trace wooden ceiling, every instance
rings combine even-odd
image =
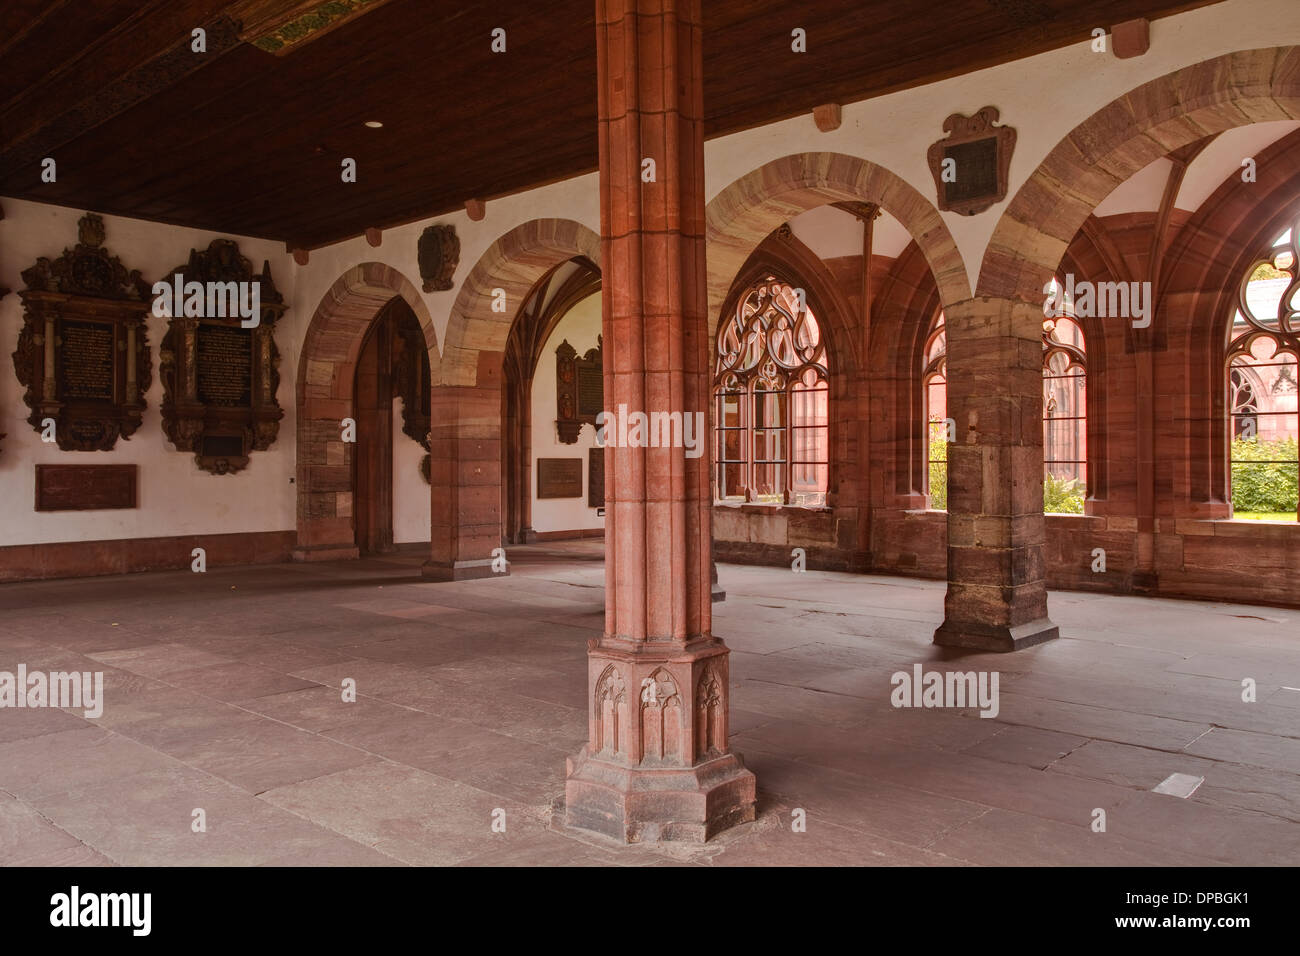
[[[0,20],[0,194],[224,232],[280,239],[302,249],[454,210],[471,198],[489,199],[590,171],[597,166],[594,0],[503,3],[499,0],[311,0],[3,0]],[[710,138],[806,112],[821,103],[851,101],[944,78],[1086,39],[1094,28],[1141,16],[1153,18],[1208,4],[1214,0],[925,0],[705,0],[705,107]],[[275,28],[321,5],[354,12],[298,44],[265,52],[292,32]],[[808,53],[790,53],[790,33],[795,26],[807,30]],[[357,159],[358,182],[344,185],[339,174],[343,157]],[[507,53],[490,52],[490,33],[496,26],[507,29]],[[191,29],[207,29],[207,53],[191,53]],[[57,183],[41,183],[41,159],[57,160]],[[917,118],[933,124],[938,139],[943,116]]]

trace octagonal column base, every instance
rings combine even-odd
[[[576,758],[567,759],[566,802],[566,827],[597,833],[625,843],[674,842],[703,843],[724,830],[755,819],[755,777],[734,753],[721,754],[688,768],[642,768],[592,757],[585,746]]]

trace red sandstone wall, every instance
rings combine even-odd
[[[1044,556],[1049,587],[1123,594],[1134,593],[1300,606],[1300,525],[1226,521],[1222,479],[1212,480],[1217,422],[1208,401],[1218,383],[1213,292],[1221,291],[1251,237],[1231,239],[1259,215],[1260,196],[1238,196],[1230,189],[1205,204],[1196,217],[1175,209],[1168,246],[1156,322],[1160,329],[1155,350],[1143,360],[1135,350],[1126,322],[1088,320],[1091,499],[1085,515],[1048,515]],[[833,384],[834,420],[863,418],[862,401],[868,401],[869,449],[837,445],[832,461],[832,486],[850,492],[823,511],[755,506],[716,506],[713,515],[716,559],[788,567],[794,547],[805,548],[809,568],[874,571],[942,579],[947,573],[946,513],[926,511],[916,443],[922,429],[919,388],[920,343],[937,306],[933,278],[914,244],[894,260],[873,260],[874,299],[867,377],[847,388]],[[1094,281],[1143,281],[1149,277],[1154,213],[1131,213],[1092,220],[1070,247],[1061,269]],[[845,324],[860,329],[861,267],[844,258],[823,263],[853,308]],[[1094,571],[1097,549],[1104,550],[1105,570]],[[869,463],[860,473],[852,466],[862,455]],[[1296,164],[1272,163],[1270,169],[1294,168]],[[850,374],[833,367],[832,379]],[[1268,199],[1276,205],[1279,185]]]

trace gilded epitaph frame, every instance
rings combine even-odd
[[[556,349],[557,414],[556,427],[560,443],[576,444],[583,424],[596,425],[597,415],[602,411],[603,397],[603,375],[602,342],[598,336],[597,347],[588,350],[581,358],[566,338]]]
[[[164,432],[177,450],[194,454],[197,467],[215,475],[234,474],[247,466],[253,451],[266,450],[275,442],[284,413],[277,400],[280,355],[274,337],[275,324],[288,308],[275,287],[267,260],[260,275],[254,274],[251,261],[240,254],[236,241],[216,238],[205,251],[191,250],[188,263],[168,271],[162,281],[174,284],[179,274],[184,283],[259,283],[260,313],[258,325],[247,329],[249,356],[249,400],[225,405],[205,398],[200,379],[212,370],[202,368],[205,360],[201,339],[207,334],[244,335],[240,316],[184,315],[183,303],[174,301],[172,311],[183,314],[170,316],[160,352],[160,375],[164,389],[162,415]],[[228,334],[221,330],[241,330]]]
[[[63,451],[109,451],[120,437],[128,440],[141,424],[146,403],[145,395],[152,382],[152,360],[147,337],[152,288],[135,269],[130,271],[103,246],[106,233],[102,217],[88,212],[78,223],[78,244],[53,261],[43,256],[21,274],[26,286],[19,294],[24,307],[24,324],[12,357],[17,379],[25,386],[24,401],[32,411],[27,420],[37,432],[45,433],[47,419],[54,422],[53,438]],[[85,381],[86,367],[97,363],[94,381]],[[76,359],[73,354],[74,332],[78,342]],[[73,370],[77,363],[83,363],[80,375]]]

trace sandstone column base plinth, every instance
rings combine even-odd
[[[945,621],[935,633],[933,643],[937,645],[998,652],[1012,652],[1059,638],[1059,628],[1047,618],[1041,619],[1017,626],[983,625],[967,621],[959,622]]]
[[[666,841],[704,842],[723,829],[755,819],[755,777],[728,748],[729,651],[721,641],[705,638],[686,644],[658,642],[593,641],[589,649],[589,743],[567,763],[566,826],[598,833],[626,843]]]
[[[585,747],[576,758],[569,758],[566,786],[566,826],[597,833],[625,843],[672,842],[703,843],[727,828],[755,820],[755,776],[744,768],[738,756],[730,753],[711,758],[691,768],[640,768],[591,757]]]
[[[508,571],[493,572],[493,558],[477,560],[457,561],[448,563],[431,560],[425,562],[421,569],[421,577],[427,581],[444,582],[471,580],[492,577],[503,577],[508,575]]]

